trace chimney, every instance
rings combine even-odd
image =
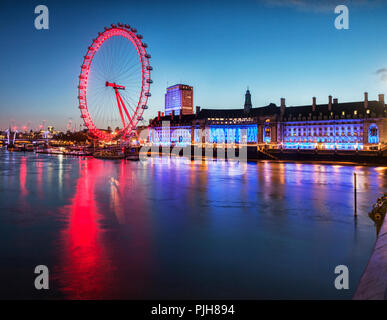
[[[159,110],[158,113],[157,120],[159,121],[160,120],[160,116],[161,112]]]
[[[379,102],[384,105],[385,105],[385,99],[384,94],[380,94],[378,95],[379,99]]]
[[[312,111],[315,112],[316,110],[316,97],[313,97],[312,101],[313,99],[312,106]]]
[[[198,114],[199,113],[201,108],[199,107],[201,106],[196,106],[196,114]]]
[[[333,100],[333,104],[338,104],[338,98],[334,98]]]
[[[364,108],[367,109],[368,107],[368,92],[365,92],[364,95]]]
[[[286,102],[284,101],[286,101],[285,98],[281,98],[280,111],[282,115],[285,113]]]
[[[332,96],[330,95],[329,97],[328,110],[331,111],[332,109]]]

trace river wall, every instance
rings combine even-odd
[[[387,150],[381,151],[370,151],[338,150],[310,150],[268,149],[261,149],[256,146],[245,146],[241,148],[246,148],[247,160],[278,160],[301,161],[341,162],[348,162],[362,164],[387,165]],[[154,146],[149,148],[149,152],[155,152],[161,155],[166,152],[181,156],[184,155],[209,157],[220,158],[227,157],[227,148],[222,147],[202,148],[197,146],[173,147],[168,147]],[[239,154],[239,148],[237,148],[230,154],[235,154],[238,158]]]
[[[355,300],[387,300],[387,219],[385,218],[381,228],[372,254],[368,264],[361,278],[360,282],[353,298]]]

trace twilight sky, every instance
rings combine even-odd
[[[176,83],[185,83],[194,86],[194,105],[210,108],[237,108],[243,106],[244,95],[247,85],[251,91],[253,107],[266,105],[272,102],[278,105],[281,97],[285,97],[288,106],[310,104],[312,96],[316,96],[318,103],[326,103],[330,94],[342,101],[357,101],[363,99],[363,91],[368,91],[371,99],[376,99],[378,93],[387,93],[387,5],[386,1],[344,0],[331,1],[291,0],[212,1],[190,0],[183,1],[83,0],[20,1],[0,0],[0,35],[2,43],[0,53],[0,129],[6,129],[11,122],[18,127],[25,126],[35,128],[45,120],[45,125],[53,125],[59,129],[64,129],[69,121],[78,128],[81,122],[77,98],[78,77],[84,54],[94,38],[106,26],[120,21],[134,26],[142,34],[152,56],[151,63],[153,67],[150,106],[143,116],[146,120],[156,115],[158,110],[163,110],[165,88]],[[39,31],[34,28],[34,7],[40,4],[47,5],[50,11],[50,29]],[[350,19],[350,30],[337,30],[334,26],[334,7],[339,4],[348,4]]]

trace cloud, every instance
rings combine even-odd
[[[373,5],[377,4],[381,2],[381,0],[319,0],[257,0],[260,2],[269,7],[274,7],[293,8],[297,10],[303,11],[322,12],[332,12],[337,5],[358,6]]]
[[[387,68],[383,68],[379,69],[375,72],[379,77],[381,81],[386,82],[387,82]]]

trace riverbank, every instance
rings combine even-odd
[[[267,160],[285,161],[311,163],[327,163],[331,164],[340,163],[346,163],[352,165],[381,165],[385,166],[387,162],[387,150],[382,151],[344,150],[327,150],[279,149],[260,148],[256,146],[243,146],[243,152],[248,161]],[[196,146],[172,146],[168,147],[156,146],[144,146],[143,148],[147,151],[148,155],[155,154],[162,155],[167,153],[172,155],[187,156],[193,159],[202,157],[209,158],[228,158],[228,149],[223,147],[211,146],[206,148],[195,145]],[[239,158],[240,148],[232,148],[231,155]]]
[[[378,237],[372,254],[368,264],[362,276],[359,284],[354,296],[353,300],[387,300],[387,220],[386,217],[380,229]]]
[[[352,165],[368,165],[385,166],[387,163],[387,150],[374,150],[370,151],[358,150],[330,150],[308,149],[284,149],[264,148],[251,145],[239,147],[233,147],[230,154],[234,157],[239,158],[240,148],[244,148],[243,153],[248,161],[270,160],[279,161],[307,163],[336,164],[337,163]],[[167,154],[178,156],[188,156],[192,159],[201,158],[223,158],[228,159],[228,148],[223,146],[211,146],[203,147],[196,145],[190,145],[188,146],[141,146],[141,149],[146,150],[140,153],[147,152],[148,156],[156,154],[160,155]],[[60,154],[76,156],[91,156],[93,152],[91,149],[85,150],[71,150],[75,147],[69,149],[52,147],[50,149],[36,150],[37,153]],[[24,150],[12,150],[15,151],[26,151]]]

